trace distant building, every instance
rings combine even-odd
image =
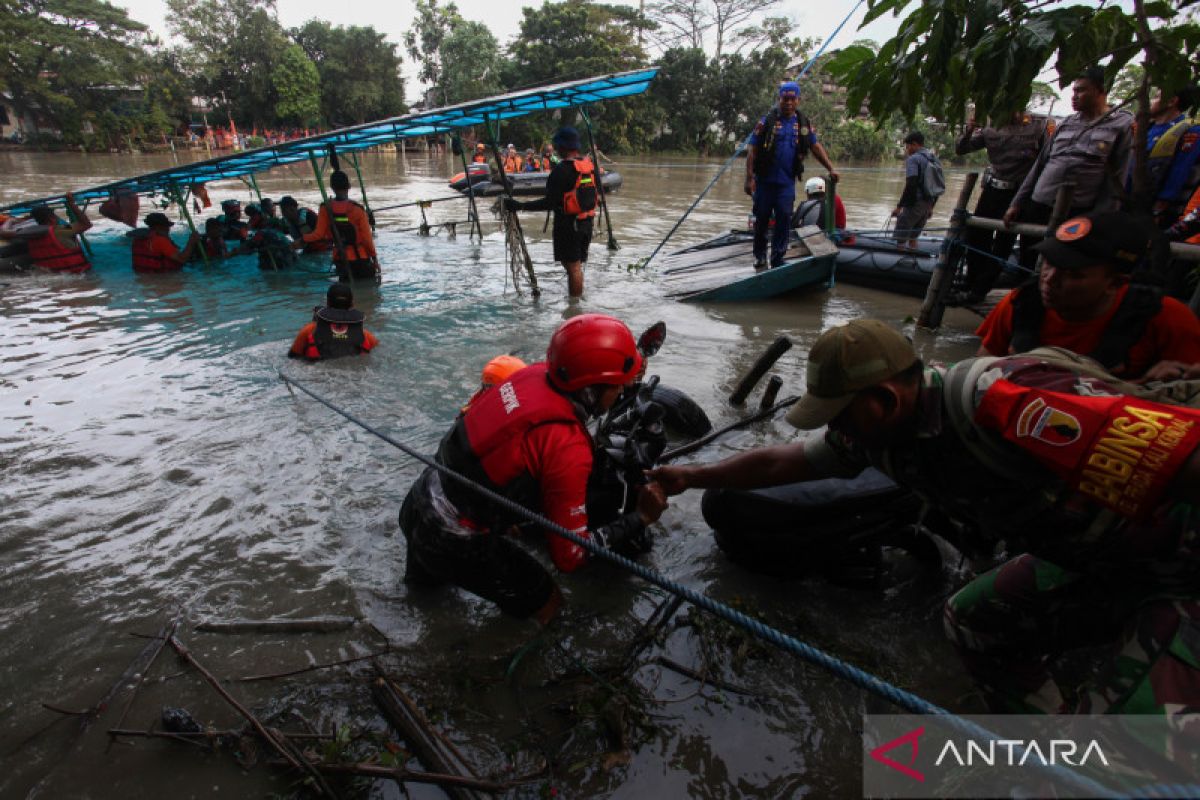
[[[10,92],[0,92],[0,137],[7,141],[24,141],[39,135],[61,136],[61,131],[33,104],[23,108],[16,103]]]

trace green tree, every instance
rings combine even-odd
[[[1109,95],[1112,102],[1129,103],[1135,101],[1138,90],[1145,78],[1145,69],[1143,65],[1134,63],[1129,63],[1122,68],[1113,81]]]
[[[17,109],[36,111],[57,125],[70,143],[85,143],[89,135],[85,132],[89,123],[100,133],[117,127],[116,120],[104,116],[122,90],[134,89],[142,70],[145,26],[129,18],[125,11],[100,0],[0,0],[0,87],[11,94]]]
[[[1083,4],[1052,0],[871,0],[864,25],[887,13],[906,15],[896,36],[884,43],[877,54],[866,47],[853,45],[840,52],[829,68],[849,85],[851,106],[865,98],[878,121],[896,112],[911,117],[922,104],[947,122],[961,122],[966,105],[972,101],[993,120],[1029,104],[1034,82],[1046,64],[1053,62],[1060,88],[1067,86],[1085,66],[1103,63],[1109,82],[1140,53],[1146,70],[1136,92],[1139,122],[1136,133],[1134,186],[1136,194],[1145,195],[1145,140],[1151,84],[1173,92],[1192,79],[1200,49],[1200,24],[1181,16],[1180,9],[1193,0],[1133,0],[1131,11],[1117,4]]]
[[[405,111],[403,80],[400,75],[401,60],[395,43],[387,42],[385,35],[368,26],[336,27],[325,21],[311,20],[299,29],[291,31],[292,36],[315,65],[320,77],[321,99],[321,115],[327,123],[336,126],[361,123],[400,114]]]
[[[455,104],[495,94],[500,91],[503,65],[498,41],[488,28],[482,23],[464,20],[454,26],[443,42],[441,48],[445,61],[438,86],[438,95],[444,104]]]
[[[650,85],[648,93],[660,110],[663,121],[662,128],[658,133],[656,147],[669,150],[706,152],[712,143],[712,132],[708,129],[712,119],[709,63],[705,53],[696,47],[670,49],[665,52],[659,62],[660,70],[657,77]]]
[[[638,41],[638,33],[649,25],[634,8],[577,0],[569,0],[561,3],[544,2],[540,8],[524,7],[519,35],[510,47],[512,85],[531,85],[544,82],[569,80],[636,68],[646,63],[646,55]]]
[[[169,29],[187,42],[185,66],[193,79],[199,95],[211,99],[220,106],[222,111],[238,120],[256,125],[274,124],[277,95],[272,79],[275,69],[288,45],[288,41],[275,15],[274,0],[167,0]]]
[[[444,42],[450,35],[455,25],[464,21],[455,3],[451,2],[444,7],[440,7],[437,0],[415,0],[415,17],[411,26],[403,35],[403,42],[411,60],[420,65],[417,78],[436,91],[443,92],[442,77],[445,58],[442,51]],[[444,94],[438,97],[438,104],[446,104],[446,98]]]
[[[286,47],[279,62],[275,67],[272,77],[278,97],[275,110],[276,116],[281,122],[305,127],[316,124],[319,120],[321,107],[320,77],[317,68],[299,45],[291,44]]]

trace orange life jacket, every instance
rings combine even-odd
[[[1200,187],[1197,187],[1190,198],[1181,217],[1186,216],[1194,210],[1200,208]],[[1200,233],[1186,239],[1186,243],[1195,244],[1200,244]]]
[[[132,264],[135,272],[151,272],[156,273],[177,271],[182,269],[183,264],[155,250],[154,245],[154,234],[148,232],[142,235],[134,235],[132,247]]]
[[[60,241],[53,227],[43,236],[28,242],[28,251],[31,259],[36,266],[56,272],[75,273],[87,271],[91,266],[80,247],[68,247]]]
[[[572,159],[577,174],[575,186],[563,195],[563,209],[566,214],[581,219],[587,219],[595,216],[597,204],[597,194],[595,166],[588,158]]]

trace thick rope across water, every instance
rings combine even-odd
[[[335,405],[280,370],[277,375],[290,387],[294,387],[351,422],[424,464],[516,514],[583,548],[590,554],[610,562],[720,618],[862,689],[885,699],[910,713],[936,715],[962,734],[987,741],[1001,739],[998,735],[945,709],[728,606],[695,591],[569,530],[420,453]],[[1083,792],[1103,798],[1123,795],[1083,775],[1053,765],[1033,764],[1056,778],[1070,783]],[[1157,787],[1145,787],[1137,796],[1200,796],[1200,785]],[[1169,790],[1185,790],[1166,794],[1159,794]]]

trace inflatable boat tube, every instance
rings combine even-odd
[[[652,400],[664,408],[665,414],[663,421],[669,432],[693,439],[704,435],[712,430],[712,425],[704,410],[684,392],[660,384],[653,389]]]
[[[901,547],[919,562],[939,566],[942,557],[935,543],[915,528],[921,505],[918,497],[872,468],[852,479],[825,479],[751,491],[719,489],[706,490],[701,509],[707,523],[713,528],[717,545],[731,560],[755,572],[780,577],[793,577],[812,572],[836,572],[850,565],[862,565],[863,558],[882,547]]]

